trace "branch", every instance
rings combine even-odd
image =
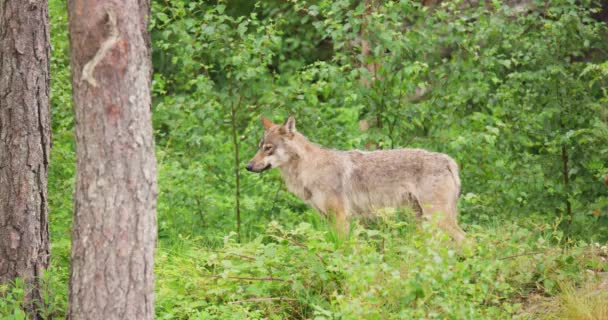
[[[271,277],[247,277],[229,276],[223,277],[225,276],[217,275],[213,275],[212,278],[225,278],[239,280],[245,280],[266,281],[277,281],[288,282],[290,283],[294,281],[292,280],[279,278]]]
[[[276,238],[285,240],[296,246],[309,250],[309,248],[307,245],[303,244],[291,239],[273,235],[270,236]],[[325,261],[319,253],[315,252],[314,253],[320,261],[322,264],[326,265],[326,263]],[[332,254],[332,251],[325,249],[319,249],[324,251]]]
[[[229,302],[229,304],[236,304],[244,302],[253,302],[272,301],[297,301],[297,299],[282,297],[267,297],[263,298],[252,298],[234,301]]]
[[[113,12],[109,11],[107,12],[108,18],[108,22],[110,29],[110,36],[101,44],[100,48],[92,59],[84,65],[82,72],[81,81],[86,81],[94,87],[97,87],[97,83],[93,76],[93,73],[96,66],[105,56],[107,53],[116,43],[120,39],[115,16]]]
[[[550,248],[550,249],[538,251],[527,252],[519,254],[504,257],[497,259],[500,260],[506,260],[522,256],[532,255],[545,253],[550,251],[556,248]]]
[[[253,257],[248,256],[240,254],[232,253],[228,253],[228,255],[236,256],[237,257],[250,261],[254,261],[257,260]]]
[[[269,235],[274,238],[287,241],[296,246],[303,248],[309,249],[309,247],[305,244],[299,242],[295,240],[288,238],[275,235]],[[326,249],[319,248],[319,250],[329,253],[333,253],[333,251]]]

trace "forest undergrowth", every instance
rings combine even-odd
[[[600,7],[593,1],[523,1],[520,7],[501,2],[449,1],[430,7],[414,1],[217,1],[152,1],[153,91],[153,121],[159,174],[158,243],[156,254],[156,319],[608,319],[608,129],[607,122],[608,38]],[[353,220],[349,237],[338,237],[324,219],[287,191],[277,171],[254,175],[241,170],[254,154],[262,133],[260,114],[279,122],[294,114],[300,132],[321,145],[338,149],[380,149],[415,147],[450,154],[460,165],[463,189],[459,204],[459,218],[469,240],[460,246],[427,223],[421,223],[406,212],[388,213],[375,221]],[[39,307],[47,319],[64,318],[67,310],[75,160],[66,9],[64,1],[50,0],[51,38],[51,105],[53,134],[49,178],[51,266],[43,278],[44,302]],[[0,286],[0,315],[4,319],[25,319],[21,306],[23,285]]]

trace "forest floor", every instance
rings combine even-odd
[[[305,222],[289,230],[272,221],[264,233],[238,244],[235,233],[228,234],[217,243],[207,239],[183,236],[159,241],[156,258],[156,311],[158,319],[419,319],[608,319],[608,246],[566,239],[555,224],[538,223],[531,220],[492,226],[466,225],[468,237],[475,240],[460,246],[425,223],[421,225],[412,221],[389,218],[381,222],[362,226],[358,223],[353,224],[351,235],[345,239],[338,238],[326,224],[314,225]],[[53,239],[52,267],[47,277],[49,318],[61,318],[65,315],[69,277],[69,230],[65,229],[65,238]]]

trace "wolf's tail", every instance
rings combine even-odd
[[[450,158],[448,162],[448,170],[449,170],[451,174],[458,191],[458,195],[460,195],[462,191],[461,188],[461,182],[459,176],[459,169],[458,165],[454,160]]]

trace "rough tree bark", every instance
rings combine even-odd
[[[50,142],[49,77],[49,64],[50,46],[48,10],[47,0],[37,1],[0,1],[0,283],[7,283],[18,277],[24,278],[28,291],[24,306],[33,318],[37,318],[34,309],[34,302],[40,298],[36,280],[49,265],[48,205],[47,200],[47,178]]]
[[[153,263],[156,238],[156,164],[151,123],[151,55],[149,33],[147,29],[150,6],[149,0],[101,1],[87,0],[69,0],[68,4],[73,94],[76,125],[76,145],[77,169],[71,257],[72,265],[69,296],[70,306],[68,317],[72,319],[154,319],[154,292]]]

